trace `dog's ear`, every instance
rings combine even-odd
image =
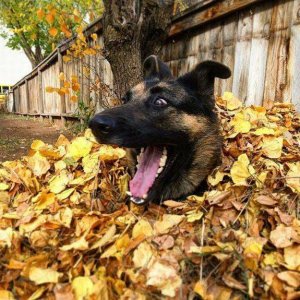
[[[147,79],[154,78],[158,78],[159,80],[170,79],[173,77],[169,68],[169,67],[156,56],[154,55],[150,55],[152,56],[147,57],[144,62],[143,65],[144,78]]]
[[[216,77],[226,79],[230,77],[231,73],[230,69],[226,66],[220,63],[213,61],[208,60],[200,63],[190,72],[182,76],[177,79],[180,83],[186,86],[190,89],[196,91],[200,95],[207,95],[212,96],[214,92],[214,82]]]

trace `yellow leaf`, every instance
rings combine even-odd
[[[214,175],[210,175],[208,176],[208,180],[209,184],[212,184],[210,185],[215,186],[221,182],[226,174],[227,173],[221,172],[218,170]]]
[[[98,35],[96,33],[92,33],[94,34],[91,34],[92,39],[95,41],[97,41]]]
[[[111,242],[116,233],[116,227],[114,223],[106,232],[99,241],[97,241],[91,246],[91,250],[92,249],[100,248],[106,245],[110,242]]]
[[[93,292],[94,286],[93,281],[88,277],[84,276],[80,276],[75,278],[74,278],[72,282],[72,289],[75,295],[75,298],[76,300],[80,300],[89,299],[89,297]]]
[[[84,137],[76,137],[67,148],[67,157],[73,157],[76,161],[83,157],[87,156],[90,152],[92,148],[93,144],[93,143]]]
[[[283,259],[282,258],[281,254],[278,252],[274,252],[276,251],[269,253],[264,255],[263,262],[264,266],[268,266],[269,265],[273,267],[278,267],[280,263],[281,264]]]
[[[55,169],[56,173],[58,171],[63,171],[61,170],[66,169],[66,164],[63,160],[59,160],[61,161],[55,162],[54,167],[55,165]]]
[[[237,98],[232,94],[234,93],[228,92],[224,92],[223,96],[222,97],[222,101],[223,99],[226,103],[226,106],[228,110],[235,110],[241,107],[242,106],[242,102]]]
[[[195,210],[194,210],[187,212],[187,222],[192,223],[201,219],[203,216],[204,215],[203,212]]]
[[[238,185],[247,185],[247,179],[255,174],[255,171],[248,158],[246,154],[241,154],[238,158],[238,160],[234,162],[234,163],[230,171],[231,176],[234,183]]]
[[[0,183],[0,191],[4,191],[8,189],[9,189],[9,185],[5,183]]]
[[[52,87],[48,86],[45,88],[46,92],[51,93],[55,92],[56,89]]]
[[[37,267],[31,267],[29,271],[29,279],[39,285],[39,284],[50,283],[58,283],[59,278],[62,276],[62,273],[60,273],[54,270],[49,268],[47,269],[45,269]]]
[[[237,133],[247,133],[250,131],[251,127],[251,123],[246,119],[245,118],[243,112],[238,112],[231,121],[230,123],[233,127],[234,125],[234,132]]]
[[[283,142],[283,137],[268,137],[264,136],[262,141],[260,145],[261,145],[261,148],[264,155],[270,158],[280,158],[282,152]]]
[[[154,259],[154,254],[151,247],[147,242],[144,242],[140,244],[134,252],[133,254],[133,258],[134,266],[137,268],[147,268],[151,261],[152,260]]]
[[[151,224],[145,219],[140,219],[134,226],[132,230],[132,238],[135,238],[141,235],[144,235],[145,237],[149,237],[153,235],[153,230]]]
[[[99,150],[99,155],[101,160],[106,161],[121,159],[121,158],[125,157],[126,153],[127,152],[123,149],[119,148],[115,148],[109,145],[101,145],[100,149]]]
[[[79,238],[79,239],[72,243],[71,244],[60,247],[61,250],[66,251],[74,249],[77,250],[85,250],[89,249],[89,247],[88,243],[85,238],[85,236],[83,236]]]
[[[252,271],[258,270],[257,269],[259,265],[259,262],[264,244],[266,243],[266,239],[258,237],[258,238],[249,237],[244,241],[243,245],[244,251],[243,253],[245,266]]]
[[[67,189],[62,192],[56,196],[58,200],[63,200],[67,198],[73,193],[75,189],[74,188],[71,188]]]
[[[62,72],[60,72],[59,77],[60,82],[61,81],[65,81],[65,74]]]
[[[38,150],[45,146],[45,143],[43,141],[39,140],[34,140],[31,145],[31,149],[36,150]]]
[[[258,136],[263,135],[274,135],[275,133],[274,129],[265,127],[261,127],[263,128],[260,128],[254,131],[253,134]]]
[[[47,289],[44,285],[43,287],[41,287],[34,292],[28,299],[29,300],[36,300],[41,299],[41,297],[46,290]]]
[[[70,61],[71,61],[71,57],[67,55],[64,55],[63,57],[63,61],[66,63]]]
[[[156,233],[157,234],[161,234],[168,233],[171,228],[176,226],[183,221],[185,217],[181,215],[177,215],[165,214],[164,213],[162,221],[156,221],[154,224],[154,229]]]
[[[82,159],[82,165],[85,173],[93,173],[97,172],[99,165],[99,153],[95,152],[95,153],[90,154],[86,156]]]
[[[49,189],[52,193],[57,194],[63,191],[68,183],[69,182],[69,178],[67,173],[66,170],[64,170],[58,175],[54,176],[51,180],[49,185]]]
[[[15,298],[12,292],[5,290],[0,289],[0,299],[7,300],[15,300]]]
[[[35,176],[41,176],[47,173],[50,168],[50,164],[47,159],[46,157],[40,155],[39,152],[36,152],[33,156],[29,157],[28,161],[28,165],[29,167],[33,172]]]
[[[32,198],[32,202],[37,202],[35,206],[35,210],[41,210],[45,209],[55,202],[55,196],[53,193],[41,192],[36,196]]]
[[[288,186],[296,193],[300,193],[300,163],[299,161],[295,163],[288,163],[288,165],[290,169],[287,174],[286,177],[286,181]]]
[[[49,32],[50,36],[54,37],[58,34],[58,30],[55,28],[53,27],[49,29]]]
[[[5,229],[0,229],[0,247],[3,247],[3,249],[6,245],[9,249],[11,247],[12,243],[13,235],[13,231],[11,227],[9,227]]]

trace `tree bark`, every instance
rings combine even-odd
[[[158,53],[166,38],[171,21],[172,12],[174,0],[128,0],[124,1],[118,0],[104,0],[105,12],[103,18],[103,30],[105,55],[111,66],[114,78],[114,90],[117,97],[121,98],[129,88],[133,86],[142,80],[142,61],[149,55]]]

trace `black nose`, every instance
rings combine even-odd
[[[114,119],[108,116],[102,115],[97,115],[91,119],[89,123],[89,127],[95,132],[100,132],[104,134],[106,134],[112,131],[115,127],[115,123]]]

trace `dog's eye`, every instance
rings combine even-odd
[[[163,107],[168,105],[168,103],[165,99],[161,98],[156,98],[153,103],[155,106],[159,107]]]

